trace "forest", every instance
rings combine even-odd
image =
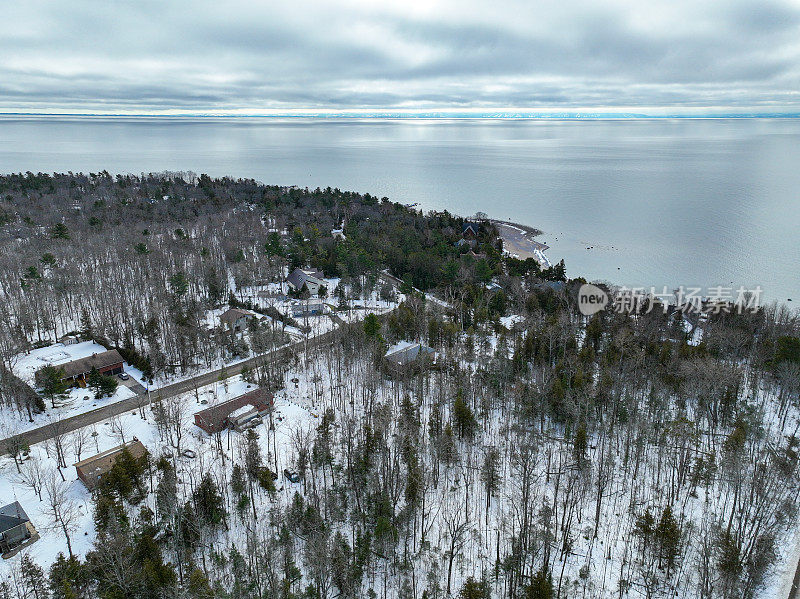
[[[25,174],[0,177],[2,406],[7,413],[24,419],[28,409],[48,409],[37,393],[20,386],[12,374],[17,356],[73,332],[121,349],[157,374],[208,368],[245,339],[255,354],[280,344],[276,333],[226,334],[203,325],[206,310],[244,302],[248,289],[279,281],[295,266],[311,266],[338,280],[343,305],[377,289],[384,268],[400,281],[398,307],[384,315],[340,326],[325,344],[293,351],[243,375],[237,383],[270,387],[282,416],[241,434],[206,435],[190,425],[195,396],[158,401],[150,414],[129,414],[106,427],[123,442],[135,431],[149,451],[143,458],[125,455],[87,498],[92,525],[82,528],[70,467],[92,441],[82,430],[3,461],[2,475],[37,496],[64,551],[45,565],[23,552],[0,583],[2,598],[385,598],[731,598],[776,596],[784,577],[793,575],[800,489],[800,321],[796,312],[775,304],[744,312],[718,305],[701,315],[656,303],[639,312],[604,310],[587,318],[576,306],[581,277],[567,279],[563,263],[549,269],[506,256],[491,224],[482,222],[474,252],[457,246],[465,219],[446,213],[423,214],[383,198],[341,191],[270,187],[250,180],[216,179],[184,173],[133,176]],[[386,350],[404,341],[425,343],[436,351],[435,363],[399,376],[383,368]],[[73,547],[81,536],[88,538],[85,552]],[[345,240],[330,234],[341,227]]]

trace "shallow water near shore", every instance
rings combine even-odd
[[[269,184],[332,187],[368,192],[425,209],[446,209],[465,216],[482,210],[492,217],[526,224],[545,231],[538,239],[551,247],[546,254],[552,262],[565,258],[568,274],[633,286],[762,287],[766,299],[800,300],[800,120],[688,120],[560,121],[500,120],[318,120],[250,118],[170,118],[24,117],[0,116],[0,172],[38,171],[139,172],[188,170],[218,176],[251,177]]]

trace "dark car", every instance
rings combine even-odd
[[[293,483],[297,483],[300,481],[300,477],[298,473],[294,471],[286,469],[284,469],[283,473],[284,475],[289,481]]]

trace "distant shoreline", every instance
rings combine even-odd
[[[548,267],[552,265],[544,252],[550,248],[546,244],[536,241],[534,237],[542,235],[542,231],[533,227],[515,222],[492,219],[487,220],[497,228],[504,245],[504,251],[513,257],[521,259],[534,258],[544,267]]]

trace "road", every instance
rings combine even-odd
[[[281,358],[296,350],[315,348],[330,342],[337,329],[334,329],[307,340],[298,340],[280,348],[252,357],[234,365],[203,373],[194,377],[170,384],[150,392],[151,400],[156,401],[182,394],[223,379],[239,375],[244,367],[252,368],[267,358]],[[147,393],[140,393],[135,396],[122,400],[58,421],[57,430],[50,424],[39,427],[0,441],[0,455],[8,454],[8,448],[17,445],[16,441],[22,439],[29,445],[45,441],[58,434],[64,434],[102,421],[125,412],[136,410],[148,401]]]

